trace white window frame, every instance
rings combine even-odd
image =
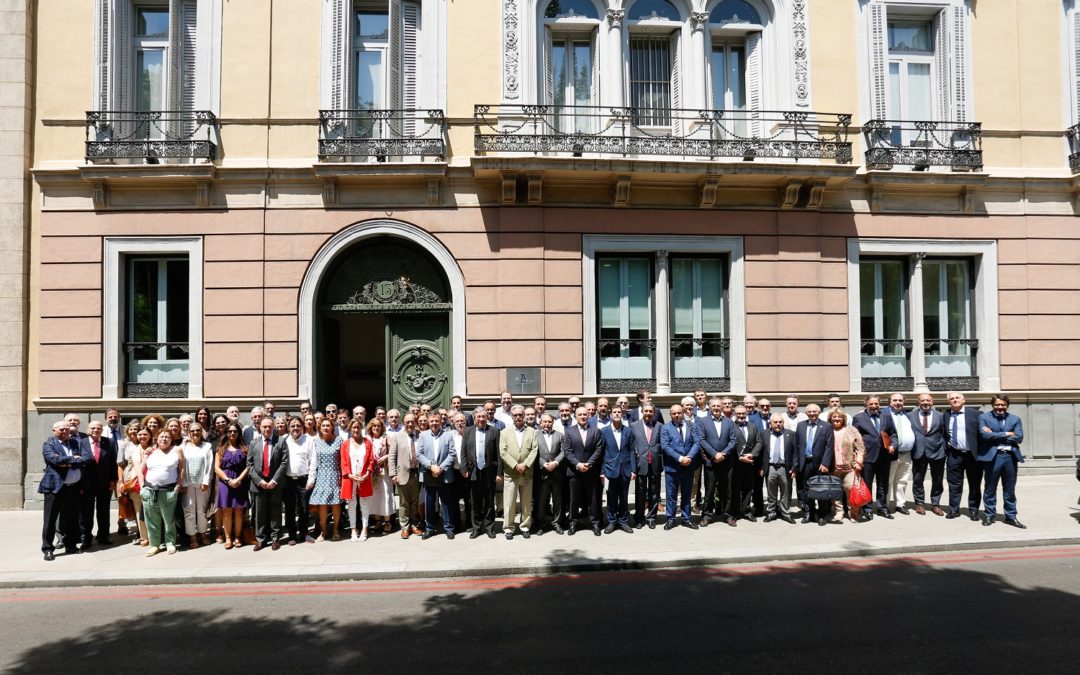
[[[158,51],[162,52],[162,90],[159,95],[163,103],[162,110],[169,110],[174,103],[169,97],[172,90],[170,59],[172,58],[171,51],[170,37],[167,29],[165,37],[139,37],[136,32],[138,11],[144,9],[164,10],[167,18],[167,26],[171,25],[172,18],[168,15],[170,9],[168,3],[161,0],[142,0],[132,3],[132,25],[130,29],[132,33],[131,41],[132,45],[130,82],[125,85],[130,88],[133,109],[137,109],[138,87],[140,72],[138,66],[138,56],[140,52],[149,52]],[[140,110],[137,112],[159,112],[151,110]]]
[[[379,109],[391,107],[387,99],[391,91],[389,79],[390,63],[390,32],[394,29],[390,26],[391,16],[388,3],[381,3],[386,5],[386,13],[388,28],[386,39],[377,40],[369,39],[361,41],[361,36],[354,33],[352,43],[352,55],[350,72],[348,76],[352,79],[350,108],[358,108],[356,97],[359,87],[359,56],[361,52],[375,52],[380,54],[380,94],[374,102],[373,109]],[[354,18],[361,11],[371,11],[382,8],[374,7],[375,3],[358,2],[353,5],[352,14]]]
[[[138,256],[125,256],[125,273],[127,277],[125,285],[125,328],[123,332],[124,342],[128,342],[134,325],[134,304],[127,301],[133,296],[134,276],[127,273],[131,272],[131,264],[136,261],[151,262],[155,263],[157,268],[156,309],[157,322],[152,342],[167,342],[168,319],[170,312],[168,306],[168,263],[179,261],[187,262],[190,270],[190,261],[184,256],[153,255],[148,257]],[[157,358],[149,359],[135,359],[133,354],[128,354],[125,361],[129,370],[125,374],[125,382],[137,382],[130,371],[133,362],[138,361],[140,365],[148,365],[164,367],[171,365],[177,366],[182,365],[187,368],[187,379],[174,381],[186,384],[190,379],[190,358],[176,359],[168,359],[168,347],[157,347]]]
[[[103,399],[120,399],[123,392],[122,370],[126,361],[124,351],[127,284],[127,271],[125,260],[127,256],[187,256],[189,263],[189,311],[191,319],[189,329],[189,368],[188,399],[199,399],[203,398],[203,241],[201,237],[104,237],[103,297],[104,301],[102,333],[103,344],[102,395]]]
[[[705,260],[722,261],[726,259],[720,256],[688,255],[678,254],[668,256],[669,291],[673,299],[675,294],[675,276],[672,269],[672,259],[683,259],[692,263],[691,291],[692,295],[691,307],[692,319],[691,339],[698,340],[703,338],[703,327],[704,311],[702,307],[703,286],[700,262]],[[726,376],[704,375],[699,372],[705,365],[704,360],[719,358],[726,373],[729,359],[725,356],[718,357],[704,356],[702,346],[695,343],[689,357],[677,357],[673,349],[670,354],[672,377],[676,379],[707,379]],[[720,289],[720,313],[721,335],[726,334],[730,321],[728,315],[728,290],[725,278]],[[681,376],[676,373],[677,362],[680,358],[688,359],[696,373],[688,376]],[[721,277],[726,276],[722,268]]]
[[[1062,5],[1064,11],[1061,32],[1062,46],[1063,52],[1066,56],[1066,66],[1063,70],[1063,91],[1067,92],[1064,103],[1063,116],[1064,126],[1068,127],[1080,123],[1080,0],[1069,0]],[[1066,139],[1067,153],[1075,150],[1068,146]]]
[[[732,392],[747,391],[746,356],[745,284],[744,244],[742,237],[689,236],[667,235],[600,235],[584,234],[582,244],[583,390],[585,396],[596,396],[598,383],[596,258],[598,254],[648,254],[665,260],[655,262],[654,289],[654,334],[656,338],[656,354],[670,355],[671,324],[670,299],[670,256],[674,254],[701,255],[726,255],[729,260],[727,306],[729,350],[728,376]],[[655,361],[655,380],[658,394],[671,394],[672,359],[656,356]]]
[[[940,74],[936,72],[934,46],[927,52],[911,50],[900,52],[889,49],[886,76],[891,77],[889,70],[894,63],[898,65],[898,73],[900,80],[901,99],[897,108],[898,112],[894,119],[904,120],[921,119],[910,113],[908,105],[910,97],[906,95],[908,88],[908,64],[914,64],[925,65],[929,67],[930,77],[930,106],[932,111],[939,109],[938,92],[935,83],[939,81]],[[933,21],[913,18],[900,17],[889,21],[885,24],[928,25],[931,41],[934,36],[934,26]],[[895,103],[889,99],[889,108]]]
[[[974,304],[978,308],[972,328],[979,341],[975,365],[980,391],[996,391],[1000,389],[1000,350],[999,346],[997,241],[991,240],[937,240],[929,241],[910,239],[868,239],[848,238],[847,249],[849,339],[849,387],[852,392],[862,392],[860,319],[861,313],[861,295],[859,265],[862,256],[912,257],[907,302],[908,337],[912,340],[911,369],[915,391],[929,391],[926,384],[923,316],[922,257],[929,256],[945,258],[971,258],[975,277]]]

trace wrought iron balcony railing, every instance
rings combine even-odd
[[[445,160],[447,124],[443,110],[393,109],[351,109],[347,110],[319,110],[319,158],[324,160],[330,158],[349,161],[403,161],[411,158]]]
[[[897,165],[912,166],[915,171],[926,171],[930,166],[948,166],[954,171],[977,171],[983,167],[981,124],[975,122],[909,121],[874,119],[862,126],[866,144],[865,160],[867,168],[873,170],[888,170]]]
[[[197,160],[210,161],[216,158],[218,131],[218,120],[211,111],[87,111],[86,118],[85,156],[88,163],[121,159],[141,160],[146,163],[153,164],[169,161]]]
[[[1080,173],[1080,124],[1076,124],[1068,128],[1066,133],[1069,145],[1069,164],[1070,170],[1074,173]]]
[[[689,158],[738,158],[749,162],[757,158],[793,160],[810,159],[850,163],[852,156],[851,143],[847,140],[851,116],[846,114],[788,111],[752,111],[669,109],[609,108],[596,106],[508,105],[477,105],[474,110],[475,148],[478,153],[497,152],[566,155],[674,156]]]

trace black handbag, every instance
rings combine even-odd
[[[843,489],[842,478],[827,474],[817,474],[808,478],[806,482],[806,498],[812,500],[841,500],[843,497]]]

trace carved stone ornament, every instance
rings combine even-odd
[[[421,285],[411,282],[406,278],[387,280],[379,280],[366,283],[362,288],[351,295],[347,300],[346,304],[351,305],[421,305],[442,303],[443,299],[433,291]]]
[[[504,0],[502,6],[503,32],[503,59],[504,99],[517,99],[519,95],[519,9],[517,0]]]
[[[695,12],[690,12],[690,18],[691,28],[694,30],[702,30],[708,24],[709,18],[709,14],[705,12]]]
[[[625,10],[619,9],[608,9],[606,13],[606,18],[609,24],[613,27],[621,27],[625,17]]]
[[[796,104],[801,107],[809,105],[809,79],[808,56],[808,20],[806,8],[806,0],[793,0],[791,13],[793,40],[793,66]]]

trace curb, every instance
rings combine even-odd
[[[128,576],[77,578],[70,577],[34,580],[0,580],[0,589],[23,589],[83,587],[142,586],[169,586],[196,583],[200,585],[237,585],[249,583],[293,582],[302,583],[348,581],[393,581],[427,579],[435,577],[472,577],[535,576],[615,571],[636,571],[773,562],[782,562],[906,555],[941,552],[1080,545],[1080,537],[1034,539],[1025,541],[999,541],[875,548],[869,547],[793,553],[777,553],[741,556],[703,556],[658,560],[608,560],[553,562],[526,562],[521,564],[463,567],[451,569],[429,567],[412,569],[339,571],[301,574],[293,572],[238,574],[200,574],[183,581],[189,571],[177,569],[173,575],[148,577]]]

